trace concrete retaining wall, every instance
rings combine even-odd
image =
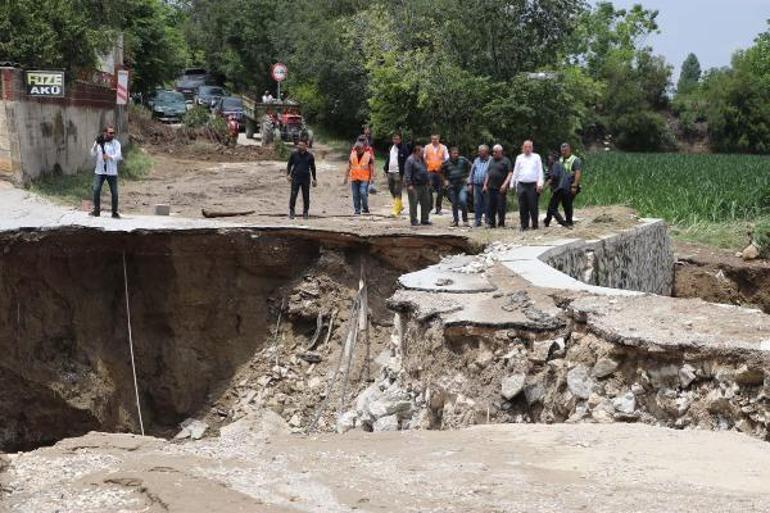
[[[0,68],[0,178],[6,177],[19,184],[25,184],[48,173],[71,174],[93,167],[93,160],[89,152],[94,137],[107,125],[115,125],[119,140],[123,143],[127,142],[127,113],[125,108],[116,106],[116,90],[106,87],[77,82],[68,86],[66,98],[29,98],[24,87],[22,70],[11,68]]]
[[[539,258],[556,269],[586,284],[617,289],[645,292],[663,295],[672,295],[674,257],[672,245],[665,222],[658,220],[643,220],[642,224],[629,230],[616,234],[609,235],[599,240],[585,241],[576,241],[555,247],[543,253]]]

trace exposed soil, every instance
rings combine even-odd
[[[729,251],[681,242],[677,242],[675,248],[677,255],[677,263],[675,269],[674,297],[699,297],[709,302],[733,304],[762,309],[766,313],[770,313],[770,261],[764,260],[745,261]]]
[[[438,261],[442,254],[472,250],[464,239],[448,236],[417,240],[403,237],[362,238],[353,234],[291,230],[240,230],[199,232],[106,233],[84,229],[13,233],[2,236],[0,262],[0,351],[4,356],[0,362],[0,450],[31,448],[92,430],[138,430],[129,361],[122,256],[126,255],[135,348],[145,422],[152,434],[174,435],[179,422],[213,403],[228,403],[218,397],[236,373],[273,340],[270,332],[281,308],[285,321],[281,328],[281,362],[291,359],[296,345],[306,344],[320,310],[339,310],[331,345],[337,348],[362,260],[368,270],[373,324],[385,324],[384,301],[393,291],[398,273]],[[372,331],[373,345],[381,343],[379,332]],[[322,360],[332,351],[321,344]]]

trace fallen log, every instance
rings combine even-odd
[[[207,218],[217,218],[228,217],[245,216],[250,215],[255,213],[255,210],[231,211],[225,211],[210,210],[205,208],[201,210],[203,216]]]

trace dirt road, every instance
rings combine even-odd
[[[390,217],[391,199],[383,173],[378,162],[376,182],[379,192],[369,196],[371,215],[354,216],[350,188],[342,183],[346,166],[346,158],[322,145],[315,148],[318,172],[318,187],[311,190],[311,218],[306,221],[300,219],[288,220],[289,184],[285,178],[285,162],[265,160],[249,162],[213,162],[209,160],[193,160],[166,153],[152,152],[154,167],[146,179],[124,183],[121,193],[122,211],[127,214],[152,214],[155,204],[171,204],[172,215],[187,217],[202,217],[201,209],[240,211],[255,210],[253,215],[237,217],[231,221],[255,224],[307,225],[315,228],[330,229],[351,229],[363,233],[381,233],[417,231],[444,232],[450,230],[451,206],[448,200],[444,200],[444,216],[432,216],[434,227],[410,227],[407,210],[398,220]],[[636,216],[628,208],[611,207],[578,211],[578,225],[571,231],[558,226],[526,234],[519,233],[517,213],[509,213],[509,227],[497,230],[460,228],[451,230],[457,233],[464,233],[481,242],[492,240],[534,240],[573,237],[590,237],[629,227],[636,223]]]
[[[510,425],[482,426],[456,431],[415,431],[392,433],[355,433],[309,437],[286,435],[279,418],[246,419],[229,427],[221,437],[183,444],[125,435],[92,434],[12,458],[7,474],[0,474],[0,498],[11,511],[42,513],[141,512],[353,512],[580,512],[605,513],[766,512],[770,507],[770,445],[738,434],[695,431],[676,431],[637,425]]]

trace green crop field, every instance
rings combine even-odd
[[[675,237],[708,243],[724,247],[738,248],[747,241],[746,232],[751,224],[770,218],[770,157],[736,155],[636,154],[609,152],[588,154],[584,158],[586,172],[582,194],[578,197],[577,206],[623,204],[632,207],[642,216],[664,218],[672,224]]]

